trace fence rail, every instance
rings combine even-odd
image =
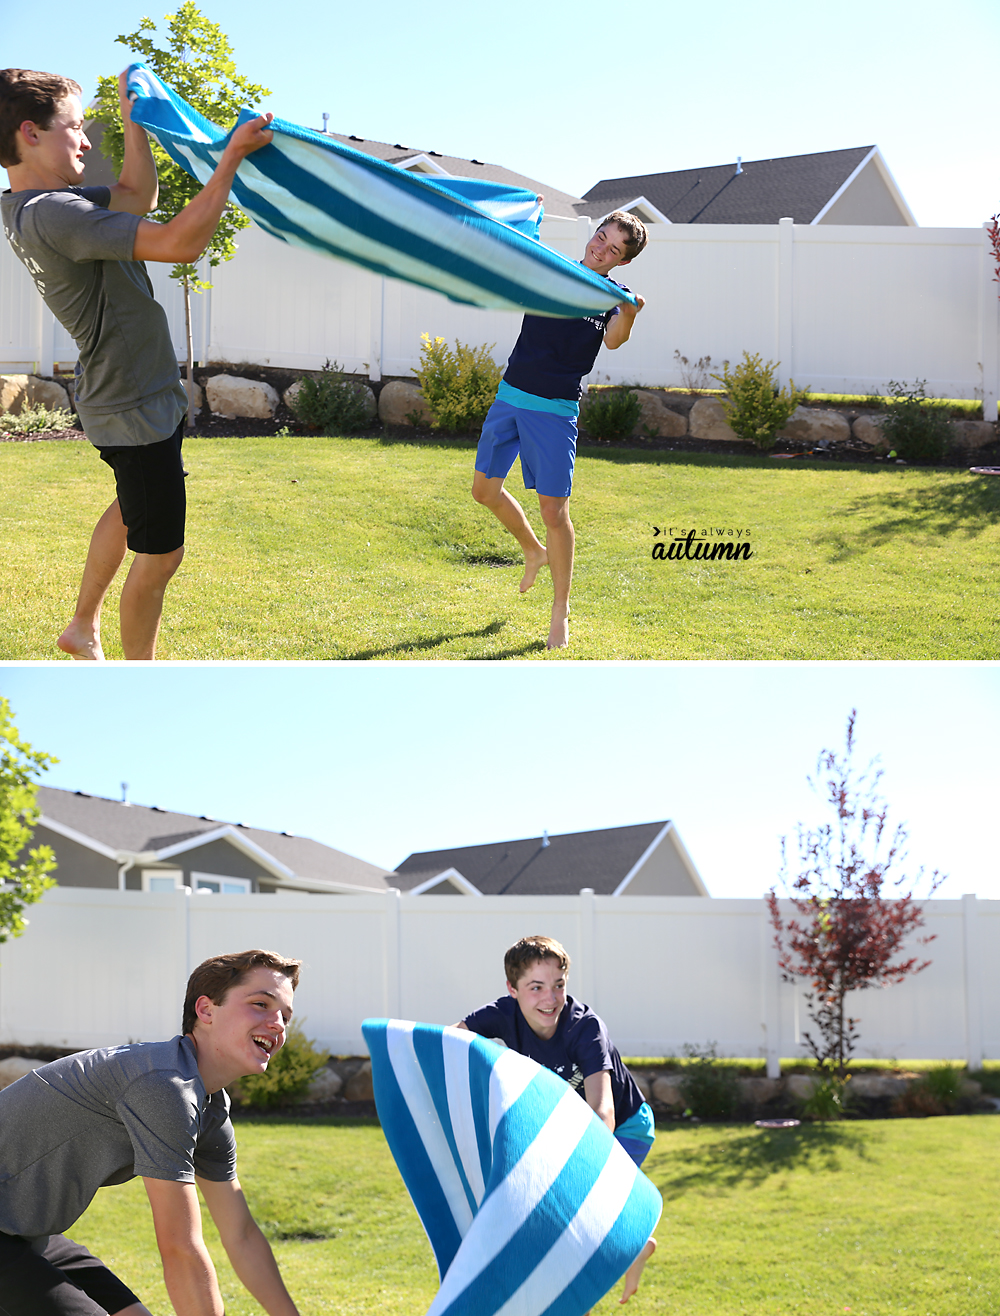
[[[764,1057],[775,1074],[780,1056],[805,1054],[800,1033],[806,1023],[801,988],[781,982],[763,900],[710,900],[692,897],[494,897],[320,896],[291,894],[230,896],[124,892],[63,887],[52,889],[33,910],[26,935],[4,945],[0,967],[0,1044],[41,1044],[81,1048],[171,1036],[177,1031],[185,981],[191,968],[210,955],[260,944],[306,961],[295,1011],[308,1019],[307,1032],[336,1053],[364,1053],[361,1020],[369,1016],[403,1017],[448,1024],[503,992],[502,958],[505,948],[525,932],[543,931],[564,942],[573,960],[569,990],[601,1013],[623,1054],[677,1055],[685,1043],[717,1042],[723,1054]],[[859,1056],[966,1059],[977,1068],[984,1056],[1000,1059],[1000,902],[967,898],[925,902],[931,966],[902,985],[855,995],[850,1012],[862,1018]]]
[[[777,225],[652,225],[647,250],[621,276],[648,299],[631,341],[613,353],[603,349],[590,381],[663,386],[684,383],[673,354],[736,361],[746,350],[780,362],[780,377],[822,392],[868,393],[894,380],[923,380],[936,396],[984,399],[985,417],[995,418],[1000,384],[1000,305],[985,229],[797,225],[785,219]],[[406,377],[418,363],[421,332],[476,344],[493,343],[496,360],[505,361],[518,331],[519,316],[456,305],[442,296],[289,246],[252,227],[240,235],[240,249],[233,261],[215,270],[213,291],[194,298],[194,340],[197,359],[314,369],[333,359],[350,372]],[[76,359],[76,347],[40,301],[27,273],[5,242],[0,245],[0,373],[36,369],[45,374]],[[150,266],[151,279],[167,313],[179,359],[185,354],[183,305],[166,266]],[[543,220],[543,241],[573,258],[581,256],[591,230],[590,220]]]

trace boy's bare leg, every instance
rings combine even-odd
[[[626,1303],[633,1294],[637,1291],[644,1266],[656,1250],[656,1238],[650,1238],[646,1245],[626,1273],[623,1294],[619,1301],[619,1305]]]
[[[575,543],[575,534],[568,510],[568,497],[559,498],[539,495],[540,510],[546,527],[546,551],[553,582],[553,601],[547,649],[567,648],[569,642],[569,598],[571,586]]]
[[[478,470],[474,474],[472,493],[475,500],[489,509],[516,538],[524,553],[525,567],[520,586],[520,592],[524,593],[534,584],[538,571],[548,560],[546,549],[537,538],[520,505],[505,489],[503,478],[488,478]]]
[[[136,553],[123,586],[120,603],[120,622],[123,651],[125,659],[153,661],[162,611],[165,588],[181,563],[184,551],[182,547],[173,552],[164,554]]]
[[[107,591],[125,556],[127,531],[121,519],[117,498],[101,516],[92,535],[79,593],[74,617],[56,641],[58,647],[75,659],[104,661],[100,637],[100,612]]]

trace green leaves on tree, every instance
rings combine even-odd
[[[23,934],[28,921],[23,915],[23,908],[38,901],[46,889],[56,884],[48,875],[56,866],[54,853],[49,846],[39,846],[24,854],[38,819],[36,777],[57,759],[20,740],[17,729],[12,722],[9,702],[0,696],[0,943]]]

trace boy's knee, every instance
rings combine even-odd
[[[165,586],[181,566],[184,555],[184,545],[168,553],[158,554],[137,554],[135,559],[141,579],[150,586]]]
[[[540,514],[546,527],[550,529],[557,529],[571,525],[568,498],[549,498],[545,496],[540,496],[539,501]]]
[[[501,480],[499,487],[495,487],[495,482],[487,479],[482,473],[477,471],[474,477],[471,493],[474,500],[481,505],[490,506],[496,503],[503,485]]]

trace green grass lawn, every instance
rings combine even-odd
[[[579,459],[572,508],[578,536],[570,657],[593,659],[992,659],[1000,656],[996,600],[999,482],[945,469],[842,465],[584,448]],[[165,659],[563,658],[543,652],[552,590],[546,574],[526,597],[519,597],[516,544],[469,495],[473,454],[469,441],[416,442],[369,439],[191,439],[185,447],[189,476],[188,556],[169,592],[159,653]],[[0,660],[58,657],[53,641],[71,613],[90,529],[113,492],[109,472],[87,443],[0,444]],[[654,529],[741,528],[749,532],[754,555],[749,562],[654,561],[651,556]],[[104,630],[108,656],[119,656],[115,597],[111,597]],[[531,494],[524,504],[539,531],[537,503]],[[518,494],[517,466],[509,485]]]
[[[739,1125],[663,1128],[644,1168],[665,1197],[657,1251],[629,1308],[634,1316],[840,1316],[996,1316],[1000,1303],[996,1256],[1000,1235],[996,1204],[996,1167],[1000,1120],[985,1115],[942,1119],[854,1122],[773,1133]],[[304,1316],[334,1312],[347,1316],[370,1312],[416,1316],[426,1310],[438,1287],[429,1245],[402,1185],[379,1128],[316,1121],[239,1123],[241,1179],[255,1215],[273,1242],[283,1272]],[[169,1312],[141,1181],[103,1190],[71,1234],[119,1270],[157,1316]],[[229,1316],[246,1316],[259,1310],[237,1282],[209,1224],[205,1234],[217,1266]],[[617,1310],[616,1292],[594,1309],[605,1316]]]

